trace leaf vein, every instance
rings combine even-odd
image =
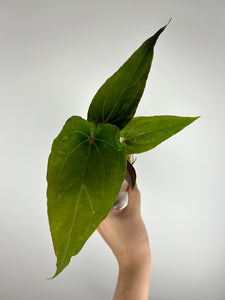
[[[126,85],[121,92],[113,106],[111,110],[107,116],[104,122],[106,123],[112,113],[117,105],[121,97],[125,91],[126,89],[127,91],[128,86],[137,72],[140,66],[146,58],[144,58],[148,55],[148,51],[143,57],[137,66],[137,67],[133,73],[132,73],[130,77],[127,81],[127,84]]]
[[[88,191],[85,185],[84,186],[85,190],[87,194],[90,207],[91,210],[93,215],[95,214],[95,210],[94,210],[90,196]]]
[[[98,153],[99,153],[100,158],[102,162],[103,168],[103,198],[104,200],[104,196],[105,190],[104,192],[105,186],[105,172],[106,174],[105,168],[104,161],[101,153],[99,148],[94,141],[93,144],[94,144],[96,148]]]
[[[84,143],[90,140],[88,139],[86,140],[85,140],[77,145],[75,145],[77,146],[70,151],[72,152],[69,152],[64,161],[58,175],[56,182],[56,186],[58,186],[61,174],[67,160],[78,147]]]
[[[97,138],[94,139],[105,143],[110,145],[111,147],[117,151],[118,151],[117,147],[112,144],[109,142],[108,141]],[[96,147],[97,147],[97,146],[95,143]]]
[[[91,144],[89,141],[89,144],[88,153],[84,170],[83,178],[81,187],[78,198],[76,202],[75,208],[74,210],[73,217],[69,232],[64,253],[59,266],[57,267],[60,269],[64,262],[68,249],[71,238],[72,230],[74,226],[77,214],[77,212],[79,204],[82,191],[84,187],[84,182],[86,174],[87,167],[90,153],[91,148]]]

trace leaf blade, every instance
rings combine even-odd
[[[121,129],[133,118],[143,93],[151,66],[153,57],[153,52],[156,41],[167,25],[160,29],[151,37],[144,42],[122,66],[108,79],[106,81],[98,91],[94,97],[89,107],[88,114],[88,120],[96,124],[101,123],[110,123],[115,125]]]
[[[126,147],[127,154],[136,154],[148,151],[152,149],[190,124],[194,121],[200,117],[189,117],[169,116],[165,115],[163,116],[141,117],[137,117],[131,120],[131,121],[121,132],[121,136]]]
[[[47,176],[48,186],[47,192],[48,202],[48,211],[49,223],[52,236],[55,253],[57,257],[57,269],[53,278],[59,274],[68,264],[72,256],[76,255],[81,249],[86,241],[109,211],[113,204],[118,193],[124,177],[126,168],[126,158],[124,146],[119,143],[119,130],[115,126],[102,124],[96,128],[94,124],[86,121],[79,117],[72,117],[66,123],[58,137],[54,140],[51,153],[49,159]],[[109,180],[112,176],[116,177],[113,182]]]

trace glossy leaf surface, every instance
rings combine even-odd
[[[127,154],[135,154],[144,152],[150,150],[158,145],[162,142],[178,132],[188,125],[194,121],[199,117],[190,117],[168,116],[164,116],[142,117],[137,117],[132,119],[130,123],[121,131],[121,137],[123,137],[123,143],[126,147]]]
[[[58,136],[53,143],[51,153],[49,157],[47,177],[48,185],[47,193],[48,201],[48,214],[50,227],[55,253],[57,257],[57,269],[54,277],[60,273],[68,264],[72,256],[76,255],[81,249],[86,241],[95,230],[111,209],[119,191],[125,175],[126,169],[126,160],[125,147],[119,141],[119,129],[115,126],[108,124],[101,124],[97,127],[92,123],[76,116],[70,118],[66,123]]]
[[[153,50],[156,42],[160,34],[162,33],[166,26],[164,26],[153,36],[144,42],[139,49],[137,49],[131,57],[123,64],[121,68],[108,79],[98,91],[94,97],[88,111],[88,120],[96,124],[101,123],[110,123],[115,125],[121,129],[133,118],[140,100],[142,96],[150,69],[153,57]]]

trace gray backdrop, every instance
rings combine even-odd
[[[65,121],[72,115],[79,115],[85,118],[90,101],[99,87],[132,53],[146,39],[152,35],[172,17],[172,21],[158,41],[151,72],[144,94],[136,115],[153,115],[168,114],[186,116],[202,115],[200,119],[178,134],[151,151],[137,156],[136,168],[138,176],[138,183],[142,196],[142,214],[149,234],[152,255],[151,283],[149,300],[187,300],[214,300],[225,299],[225,243],[224,239],[225,223],[225,164],[224,155],[225,151],[224,132],[225,127],[224,76],[224,56],[225,2],[204,0],[145,1],[59,0],[0,0],[0,170],[1,174],[0,245],[0,300],[24,299],[42,300],[73,299],[112,299],[118,272],[116,261],[111,251],[98,234],[94,233],[78,256],[74,257],[68,267],[55,280],[46,280],[55,273],[55,258],[48,225],[46,206],[46,167],[52,141],[60,131]]]

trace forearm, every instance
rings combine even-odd
[[[97,229],[112,250],[118,262],[119,268],[119,273],[118,280],[113,300],[148,300],[150,280],[151,252],[147,232],[141,216],[140,205],[140,193],[136,185],[133,189],[128,188],[129,199],[127,207],[120,211],[111,210],[107,217],[101,223]]]
[[[150,267],[151,265],[150,256],[145,258],[144,263],[138,263],[136,266],[135,263],[125,267],[119,269],[118,283],[116,289],[113,300],[147,300],[149,295],[150,275]]]

